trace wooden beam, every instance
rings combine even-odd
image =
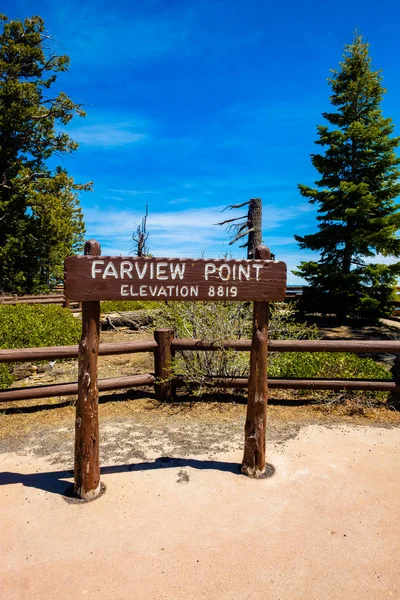
[[[173,329],[158,329],[154,331],[154,337],[157,344],[157,348],[154,353],[155,377],[156,377],[155,390],[156,399],[161,402],[167,402],[173,400],[172,371],[172,359],[171,344],[174,336]]]
[[[100,492],[99,432],[98,401],[99,397],[98,382],[98,360],[100,325],[100,301],[95,301],[82,302],[82,337],[79,345],[78,364],[78,396],[76,408],[75,440],[74,490],[77,497],[86,500],[91,500],[98,496]],[[95,240],[89,240],[85,245],[85,255],[95,256],[100,254],[100,244]]]
[[[241,469],[242,473],[255,478],[264,477],[266,472],[266,459],[265,455],[266,441],[266,414],[268,397],[267,390],[267,365],[268,343],[268,326],[269,302],[254,302],[253,309],[253,329],[250,359],[250,373],[248,387],[248,397],[245,432],[244,454]],[[270,259],[270,250],[264,246],[257,246],[254,258]]]
[[[269,351],[278,352],[326,352],[331,353],[340,352],[363,353],[385,353],[400,354],[400,340],[373,340],[369,341],[359,340],[354,341],[330,340],[270,340],[268,344]],[[74,358],[78,357],[78,345],[60,346],[34,348],[8,349],[0,349],[0,363],[25,362],[33,362],[43,360]],[[251,351],[251,340],[246,339],[236,340],[228,340],[221,342],[212,342],[200,339],[173,339],[171,343],[172,350],[217,351],[223,348],[229,348],[241,351]],[[139,340],[126,342],[102,343],[99,347],[99,356],[124,354],[144,352],[154,352],[157,347],[157,342],[153,340]]]
[[[268,388],[273,389],[284,389],[329,390],[334,391],[345,390],[400,392],[400,383],[388,380],[368,380],[346,379],[292,379],[268,378]],[[209,383],[216,387],[244,389],[249,386],[249,380],[246,378],[233,377],[235,378],[224,377],[226,378],[212,378]]]
[[[78,394],[78,382],[55,384],[25,387],[21,388],[13,388],[6,390],[0,392],[0,402],[5,402],[20,401],[74,395]],[[99,392],[116,390],[121,389],[127,389],[139,386],[154,385],[155,379],[153,374],[143,374],[141,375],[126,376],[117,378],[111,378],[98,381],[98,386]]]

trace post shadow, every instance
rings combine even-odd
[[[101,467],[101,475],[117,474],[127,472],[137,472],[179,467],[182,468],[188,467],[199,470],[214,470],[241,476],[239,463],[211,460],[204,460],[185,458],[159,457],[153,461],[149,461],[138,463],[108,466]],[[73,478],[74,474],[73,470],[60,470],[43,473],[25,474],[10,472],[0,472],[0,486],[18,484],[37,489],[50,493],[63,496],[69,496],[68,490],[71,488],[71,482],[65,480]],[[268,465],[268,476],[272,476],[275,471],[273,465]]]

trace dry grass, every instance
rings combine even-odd
[[[162,422],[169,423],[173,421],[233,422],[244,419],[245,411],[244,398],[226,396],[217,398],[211,394],[207,397],[200,400],[193,398],[184,398],[179,402],[169,405],[162,405],[155,401],[152,389],[146,390],[131,390],[102,393],[100,401],[100,418],[102,423],[122,418],[149,424],[153,421],[158,424]],[[287,391],[271,392],[271,404],[268,410],[269,426],[280,427],[297,427],[310,423],[331,424],[339,422],[357,424],[374,424],[384,426],[400,426],[400,412],[389,410],[385,407],[368,407],[352,399],[341,403],[325,401],[312,404],[312,395],[302,397],[297,391]],[[21,438],[30,431],[44,429],[48,430],[63,426],[71,428],[75,417],[75,397],[66,397],[4,403],[0,407],[0,438],[14,437]],[[99,378],[106,378],[143,373],[153,371],[153,358],[150,352],[126,355],[99,357]],[[77,381],[77,360],[56,363],[53,369],[47,369],[15,382],[13,387]],[[152,334],[122,330],[115,332],[102,332],[102,340],[107,342],[151,338]],[[280,405],[278,401],[285,401],[290,403]],[[346,335],[342,328],[341,335]]]
[[[215,401],[211,395],[207,400],[187,399],[171,404],[161,404],[155,400],[151,392],[129,390],[116,393],[102,393],[100,400],[100,423],[110,422],[116,419],[125,419],[148,424],[154,423],[158,426],[165,423],[188,421],[200,422],[233,422],[240,419],[244,421],[246,409],[243,398],[238,397],[236,402],[231,398],[227,401]],[[276,404],[284,399],[274,396],[268,408],[268,421],[276,427],[296,427],[311,423],[325,424],[344,423],[363,425],[400,426],[400,412],[389,410],[385,407],[366,407],[354,401],[347,401],[341,404],[311,403]],[[72,426],[75,418],[75,399],[71,397],[28,401],[3,404],[0,410],[0,438],[11,437],[21,437],[30,431]]]

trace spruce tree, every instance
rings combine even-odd
[[[302,307],[312,312],[333,313],[340,317],[355,316],[374,320],[391,312],[396,280],[400,272],[399,264],[372,264],[368,261],[378,254],[387,257],[400,257],[400,242],[397,235],[400,225],[399,206],[394,200],[400,194],[399,169],[400,160],[394,151],[400,144],[400,138],[391,136],[394,129],[391,119],[383,117],[380,106],[384,93],[381,72],[373,70],[367,44],[357,32],[352,43],[346,47],[339,70],[334,70],[328,81],[332,90],[330,99],[335,111],[322,114],[330,126],[321,125],[317,127],[318,137],[316,144],[326,148],[324,153],[311,155],[313,165],[320,175],[315,188],[299,184],[300,194],[318,207],[318,233],[295,237],[302,249],[306,248],[320,252],[320,261],[301,262],[295,274],[304,278],[309,284],[302,299]]]
[[[55,159],[76,150],[77,145],[62,129],[75,115],[84,116],[82,108],[62,92],[55,96],[49,91],[57,78],[57,74],[67,71],[70,58],[53,53],[51,38],[46,33],[43,20],[37,16],[20,20],[9,21],[7,17],[0,15],[2,30],[0,36],[0,292],[30,292],[45,288],[52,281],[58,280],[62,275],[62,266],[65,256],[78,249],[83,242],[84,226],[77,194],[80,190],[89,189],[91,184],[77,185],[61,166],[56,166]]]

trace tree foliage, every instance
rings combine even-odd
[[[77,192],[90,189],[90,184],[78,185],[60,165],[49,169],[49,161],[55,164],[55,160],[74,151],[78,145],[62,130],[75,115],[84,116],[84,111],[63,92],[53,97],[49,90],[56,81],[58,73],[64,73],[69,67],[69,57],[53,53],[51,38],[46,33],[43,20],[39,16],[11,21],[1,15],[2,31],[0,37],[0,291],[29,292],[44,288],[53,280],[58,280],[62,272],[62,263],[66,255],[80,249],[83,241],[84,225]]]
[[[346,47],[339,70],[334,70],[328,80],[332,90],[330,100],[335,110],[322,115],[331,127],[324,125],[317,126],[318,136],[316,144],[326,148],[323,154],[312,154],[312,163],[320,175],[315,188],[299,185],[301,195],[318,206],[318,233],[302,236],[295,236],[301,248],[320,252],[320,260],[301,263],[295,274],[305,278],[310,284],[304,295],[302,302],[304,307],[318,312],[335,313],[339,316],[357,316],[374,319],[390,313],[394,286],[400,270],[398,264],[373,264],[369,261],[378,255],[400,257],[400,243],[397,234],[400,224],[399,205],[394,202],[400,193],[399,172],[400,161],[395,152],[400,142],[400,138],[390,136],[394,129],[391,119],[383,117],[380,106],[385,90],[382,86],[382,72],[373,70],[368,48],[361,35],[356,34],[351,44]]]

